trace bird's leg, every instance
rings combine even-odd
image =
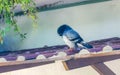
[[[78,48],[80,49],[76,48],[69,48],[68,51],[71,52],[77,53],[82,49]]]
[[[69,48],[68,51],[72,52],[74,49],[75,48]]]

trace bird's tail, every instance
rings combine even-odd
[[[85,47],[89,49],[94,47],[93,46],[85,42],[80,43]]]
[[[80,46],[88,49],[93,48],[93,46],[85,42],[82,42],[78,44]]]

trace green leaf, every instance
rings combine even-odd
[[[10,26],[8,26],[5,28],[5,32],[11,31],[10,30]]]
[[[5,36],[5,31],[3,29],[0,34],[2,35],[0,36]]]
[[[0,39],[0,44],[3,44],[3,40],[1,36]]]
[[[30,14],[27,16],[30,16],[34,23],[36,19],[37,18],[35,12],[37,12],[35,8],[35,2],[32,0],[0,0],[0,14],[3,14],[5,16],[3,18],[5,22],[8,26],[6,26],[5,30],[0,30],[0,35],[1,37],[5,36],[6,33],[11,29],[13,29],[15,33],[16,32],[21,35],[19,36],[22,38],[26,38],[27,33],[22,34],[21,32],[20,34],[20,29],[15,18],[14,17],[14,11],[10,11],[12,10],[10,9],[14,10],[15,5],[17,4],[21,4],[23,12],[24,11],[25,11],[24,14]],[[36,24],[35,22],[33,27],[37,26],[36,25]]]

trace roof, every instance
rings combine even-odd
[[[84,68],[84,71],[83,70],[79,72],[83,72],[87,70],[86,69],[96,73],[95,71],[96,71],[101,75],[115,75],[115,73],[119,74],[119,71],[116,71],[116,68],[112,64],[117,65],[120,62],[117,60],[115,60],[120,58],[120,38],[116,37],[112,38],[93,41],[89,42],[89,43],[93,45],[94,47],[93,49],[89,49],[90,53],[85,50],[81,50],[79,53],[73,52],[69,52],[67,47],[66,45],[60,46],[56,46],[40,48],[32,49],[17,51],[12,51],[0,53],[0,61],[3,61],[1,62],[0,63],[0,73],[16,70],[26,68],[28,68],[27,71],[28,73],[28,70],[30,67],[35,67],[35,69],[39,68],[34,66],[38,66],[42,69],[43,69],[43,66],[40,65],[50,64],[50,63],[54,65],[52,66],[57,66],[54,62],[58,60],[62,60],[62,64],[63,64],[65,69],[68,70],[79,68],[79,70],[83,69]],[[33,57],[37,54],[41,54],[36,57],[37,58]],[[15,58],[17,55],[17,60],[13,60],[14,56]],[[59,66],[63,66],[59,63],[58,64]],[[47,65],[46,67],[50,67],[50,65]],[[38,74],[42,72],[37,71]],[[102,49],[103,50],[98,50],[98,49]],[[27,56],[22,56],[22,55],[26,55]],[[27,59],[28,59],[29,57],[29,60],[24,60]],[[7,62],[6,60],[7,57]],[[110,61],[112,60],[113,62]],[[90,68],[91,65],[91,70]],[[73,72],[75,71],[70,71]],[[111,63],[112,65],[110,65]],[[45,67],[44,65],[44,69]],[[87,67],[85,68],[83,67]],[[115,68],[115,70],[113,69]],[[114,73],[113,71],[114,70]]]
[[[49,58],[61,57],[73,55],[77,53],[78,52],[72,51],[71,52],[67,49],[69,48],[65,45],[59,45],[61,46],[57,45],[59,46],[55,46],[47,47],[48,46],[41,48],[30,49],[15,51],[9,51],[1,52],[0,55],[0,60],[3,61],[1,60],[10,61],[21,61],[30,60],[39,59],[43,59],[47,60]],[[110,47],[110,49],[115,50],[120,50],[120,38],[116,37],[112,38],[111,38],[99,40],[88,42],[89,44],[93,45],[93,48],[88,50],[89,52],[93,53],[102,51],[102,50]]]

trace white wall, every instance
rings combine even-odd
[[[55,63],[44,65],[42,65],[34,67],[27,68],[18,70],[10,71],[2,73],[0,73],[0,75],[76,75],[74,74],[79,75],[98,75],[100,74],[96,71],[90,66],[88,66],[84,67],[71,70],[67,71],[65,69],[61,61],[56,61]],[[10,68],[9,66],[8,70]],[[11,68],[12,70],[12,67]]]
[[[120,1],[114,0],[116,1],[111,1],[98,3],[83,5],[66,8],[55,10],[47,11],[38,13],[38,17],[39,17],[38,21],[38,25],[37,29],[32,29],[31,23],[32,24],[31,20],[25,16],[16,17],[19,19],[18,24],[22,25],[23,31],[24,32],[28,32],[27,39],[26,39],[23,41],[22,42],[18,41],[19,47],[17,44],[17,49],[26,49],[31,48],[42,47],[45,45],[51,46],[55,45],[59,45],[64,44],[63,40],[57,35],[57,31],[56,33],[58,27],[63,24],[67,24],[71,26],[74,29],[79,32],[82,37],[83,37],[85,41],[88,41],[100,39],[114,37],[120,37],[120,29],[119,31],[120,25],[120,8],[119,10],[120,6],[119,3]],[[12,38],[14,37],[12,36],[11,36]]]

